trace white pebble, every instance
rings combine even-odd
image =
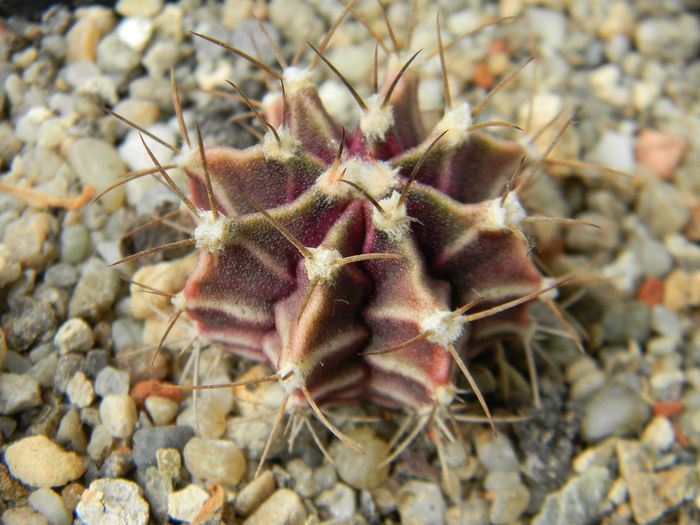
[[[167,495],[168,509],[168,515],[173,519],[177,521],[189,522],[193,521],[203,504],[209,499],[209,495],[205,490],[194,484],[190,484],[185,488],[176,492]]]
[[[122,395],[113,394],[105,396],[101,403],[99,411],[101,420],[111,435],[116,438],[121,439],[129,438],[133,432],[135,424],[137,420],[137,412],[135,403],[131,397],[127,395]]]
[[[114,183],[118,181],[118,176],[127,171],[113,146],[99,139],[88,137],[81,137],[74,142],[68,154],[68,159],[71,166],[83,183],[94,186],[96,192],[101,192]],[[112,212],[119,208],[123,203],[125,192],[124,186],[118,186],[99,199],[105,211]]]
[[[178,403],[172,400],[158,396],[149,396],[144,403],[147,411],[153,422],[156,426],[162,426],[171,422],[176,415],[179,407]]]
[[[72,318],[65,322],[59,329],[54,337],[54,344],[59,347],[61,353],[64,354],[72,352],[85,352],[93,348],[94,342],[94,338],[91,327],[81,318]]]
[[[142,51],[150,40],[153,32],[153,21],[144,18],[134,17],[127,17],[120,22],[116,30],[119,37],[123,42],[136,51]]]
[[[29,505],[46,518],[51,525],[70,525],[72,522],[72,518],[66,510],[62,497],[52,490],[48,488],[42,488],[33,492],[29,496],[28,501]]]
[[[196,437],[189,440],[183,451],[185,464],[190,473],[196,478],[229,486],[234,486],[241,480],[246,468],[246,460],[240,448],[230,441],[202,439]]]
[[[642,442],[646,443],[653,447],[658,452],[662,452],[670,448],[675,441],[675,432],[671,423],[666,417],[656,416],[647,426],[644,430],[641,438]]]
[[[78,371],[70,380],[66,388],[66,393],[71,403],[81,408],[89,406],[94,399],[94,391],[92,383],[82,371]]]

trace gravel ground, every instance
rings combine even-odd
[[[579,109],[551,157],[600,164],[612,170],[549,162],[523,198],[529,209],[600,225],[600,229],[546,222],[532,224],[533,252],[556,276],[577,268],[589,282],[559,299],[572,325],[586,334],[582,355],[543,303],[533,306],[540,380],[540,409],[533,408],[519,361],[483,357],[472,366],[496,413],[529,413],[530,421],[500,426],[496,436],[482,424],[461,425],[463,443],[444,443],[439,455],[429,435],[422,435],[388,467],[376,469],[402,416],[355,404],[335,413],[345,432],[368,452],[363,458],[321,433],[337,468],[328,463],[303,428],[290,451],[285,440],[274,442],[264,473],[252,480],[282,392],[277,384],[202,392],[197,396],[161,386],[166,382],[219,383],[259,377],[268,372],[198,340],[186,319],[169,334],[166,352],[151,358],[172,310],[169,299],[128,286],[121,275],[173,294],[180,290],[195,261],[186,251],[161,253],[111,269],[106,265],[138,250],[184,238],[177,223],[163,224],[123,237],[126,232],[179,206],[176,196],[149,177],[134,180],[87,207],[89,185],[101,192],[127,171],[152,167],[137,133],[102,110],[106,105],[172,144],[180,139],[170,93],[170,67],[182,91],[186,122],[200,121],[205,143],[249,146],[256,139],[228,118],[246,110],[242,104],[191,89],[221,89],[234,78],[252,98],[264,95],[264,76],[249,64],[188,33],[192,30],[219,38],[273,63],[273,52],[252,17],[257,16],[285,56],[290,57],[304,40],[318,42],[343,6],[318,0],[235,0],[202,6],[193,1],[120,0],[114,10],[106,7],[52,8],[35,23],[12,17],[0,21],[0,285],[3,297],[0,339],[0,438],[5,461],[0,466],[2,523],[92,524],[165,522],[486,524],[699,523],[700,503],[697,450],[700,446],[700,182],[696,167],[700,158],[700,21],[695,0],[503,1],[439,1],[445,42],[496,17],[514,17],[463,40],[446,51],[453,97],[477,103],[505,74],[532,54],[538,58],[491,100],[480,118],[506,120],[534,130]],[[339,27],[327,54],[353,85],[368,93],[375,42],[353,17]],[[326,69],[319,68],[320,92],[332,115],[348,126],[358,118],[352,98]],[[416,62],[423,75],[420,96],[424,109],[442,110],[439,61],[435,58]],[[435,50],[435,6],[419,0],[411,49]],[[357,12],[388,43],[389,39],[375,1],[357,1]],[[409,2],[386,2],[395,28],[408,27]],[[493,359],[511,371],[511,393],[506,398]],[[173,151],[153,141],[149,142],[162,164],[178,160]],[[534,142],[540,149],[555,136],[555,125]]]

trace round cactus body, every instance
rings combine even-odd
[[[392,71],[380,92],[360,102],[362,115],[357,130],[348,134],[326,113],[308,71],[289,67],[282,75],[284,90],[265,98],[264,120],[268,129],[261,144],[242,150],[221,146],[193,152],[185,163],[197,225],[194,235],[200,258],[185,287],[183,307],[203,336],[242,356],[269,364],[289,395],[288,407],[335,404],[367,399],[388,407],[398,407],[424,413],[451,402],[458,368],[468,375],[464,362],[499,338],[523,333],[528,327],[527,300],[542,290],[543,280],[528,255],[528,244],[520,228],[526,214],[510,184],[524,153],[519,144],[472,131],[472,111],[467,104],[448,108],[434,129],[425,130],[417,100],[418,77],[409,69]]]

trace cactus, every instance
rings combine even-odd
[[[508,124],[500,122],[473,123],[481,107],[452,103],[446,80],[444,116],[431,130],[425,130],[417,98],[419,75],[410,68],[418,53],[399,64],[397,51],[387,68],[385,84],[363,100],[319,50],[313,51],[342,80],[362,109],[358,128],[350,133],[334,122],[321,103],[310,68],[286,67],[281,73],[213,38],[204,37],[257,64],[280,83],[281,89],[266,96],[261,110],[247,98],[237,85],[230,83],[250,106],[265,132],[260,144],[242,150],[226,146],[203,148],[201,138],[180,163],[189,178],[189,197],[179,190],[147,147],[157,170],[181,197],[196,224],[191,238],[159,249],[192,245],[200,257],[182,292],[173,300],[178,308],[169,326],[183,313],[195,322],[201,336],[240,356],[268,364],[274,374],[263,379],[279,381],[287,396],[277,415],[309,407],[332,432],[353,446],[323,415],[322,407],[365,400],[431,417],[454,401],[457,381],[463,375],[491,421],[489,410],[466,364],[499,339],[515,336],[525,337],[529,328],[528,305],[563,283],[544,278],[529,257],[529,245],[522,228],[528,216],[518,196],[526,178],[536,172],[543,157],[531,158],[520,143],[491,137],[480,129]],[[440,58],[444,61],[438,29]]]

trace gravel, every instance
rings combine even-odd
[[[9,189],[0,193],[0,425],[8,471],[0,464],[3,523],[71,523],[73,512],[83,524],[192,520],[215,493],[204,485],[219,484],[226,489],[225,505],[210,510],[215,519],[249,523],[324,521],[434,523],[656,523],[697,515],[697,452],[700,445],[700,331],[695,327],[700,299],[700,216],[698,86],[700,75],[700,19],[688,2],[527,2],[515,0],[440,3],[444,41],[497,17],[518,17],[489,27],[445,49],[453,102],[477,103],[506,73],[533,53],[538,59],[491,99],[476,119],[513,121],[531,133],[559,115],[558,124],[542,132],[530,149],[542,152],[574,106],[581,109],[550,157],[585,160],[634,175],[635,179],[603,170],[547,163],[521,198],[536,214],[577,219],[600,227],[534,221],[525,232],[536,254],[555,276],[576,270],[588,284],[559,291],[564,319],[582,336],[587,356],[576,353],[567,329],[541,303],[532,307],[538,332],[533,337],[540,387],[540,406],[527,412],[534,419],[492,432],[466,424],[433,425],[390,465],[376,468],[397,445],[388,446],[401,417],[370,405],[333,408],[333,423],[366,451],[358,455],[310,419],[335,466],[324,458],[299,418],[273,439],[264,471],[252,479],[284,392],[277,382],[186,395],[161,382],[212,384],[265,376],[267,369],[223,354],[203,339],[191,343],[201,361],[177,353],[195,333],[192,324],[179,322],[159,355],[153,354],[176,301],[124,285],[119,274],[170,293],[179,293],[197,261],[176,258],[148,266],[136,262],[109,268],[132,243],[121,238],[128,230],[179,204],[176,196],[152,175],[115,188],[96,203],[76,208],[16,196],[16,187],[71,200],[91,185],[96,196],[128,171],[153,167],[137,132],[100,110],[104,104],[172,144],[179,144],[179,127],[173,115],[169,74],[173,67],[190,129],[199,120],[206,144],[251,145],[255,140],[226,119],[244,106],[190,88],[229,89],[224,79],[234,79],[254,98],[263,98],[259,71],[219,47],[189,35],[191,29],[219,38],[274,65],[274,52],[253,17],[257,17],[287,60],[304,38],[316,43],[343,6],[300,0],[208,3],[119,0],[115,6],[53,7],[34,22],[7,16],[0,39],[0,179]],[[340,25],[325,53],[365,98],[376,44],[352,15]],[[490,369],[492,388],[484,388],[490,407],[500,415],[532,406],[525,365],[507,349],[505,361],[475,356],[474,369]],[[416,63],[425,79],[418,94],[425,107],[441,110],[444,96],[438,60],[425,58],[434,48],[436,6],[420,6],[410,49],[425,49]],[[354,99],[332,73],[320,64],[316,76],[329,112],[351,130],[359,113]],[[376,4],[357,3],[356,10],[386,42],[390,42]],[[177,239],[163,223],[132,244],[147,247]],[[409,2],[392,2],[387,12],[396,29],[408,26]],[[172,149],[143,136],[161,164],[178,160]],[[180,170],[170,170],[178,185],[188,183]],[[507,382],[510,404],[498,398]],[[517,136],[513,130],[494,130],[505,137]],[[304,48],[301,65],[312,55]]]

